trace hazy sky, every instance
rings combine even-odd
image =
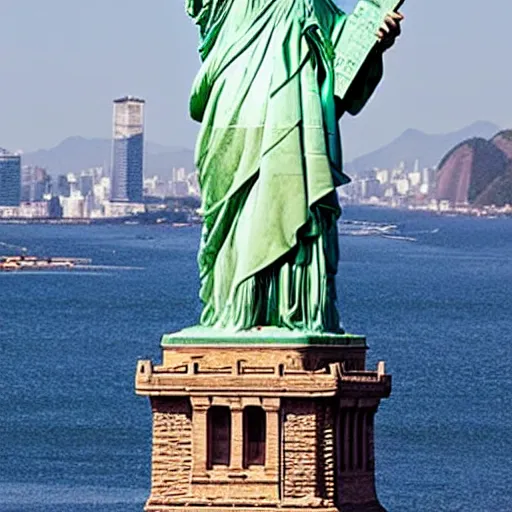
[[[170,146],[193,146],[197,125],[188,119],[188,96],[191,83],[198,67],[196,30],[184,13],[184,0],[0,0],[0,78],[2,97],[0,116],[0,147],[28,150],[52,147],[68,136],[111,137],[111,99],[128,93],[147,99],[146,131],[148,140]],[[385,79],[374,98],[362,114],[344,122],[344,142],[347,158],[371,150],[391,140],[410,127],[436,134],[460,128],[476,120],[489,120],[503,127],[512,127],[512,67],[510,35],[512,0],[408,0],[403,8],[406,18],[403,35],[396,47],[386,55]]]

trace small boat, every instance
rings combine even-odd
[[[0,271],[24,271],[28,270],[32,271],[37,270],[62,270],[71,269],[78,265],[89,265],[92,260],[84,258],[72,258],[64,257],[42,258],[34,256],[0,256]]]

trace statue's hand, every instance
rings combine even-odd
[[[378,45],[382,51],[384,51],[390,48],[394,45],[396,39],[401,33],[401,23],[404,17],[400,12],[390,12],[386,17],[384,21],[377,34],[379,41]]]

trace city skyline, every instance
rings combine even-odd
[[[3,122],[0,126],[0,145],[12,151],[53,147],[69,135],[109,138],[108,106],[112,98],[129,90],[144,97],[149,103],[147,115],[153,120],[147,131],[147,139],[166,146],[193,147],[198,127],[188,117],[188,94],[199,63],[196,56],[197,38],[196,28],[186,19],[182,3],[157,0],[142,7],[133,0],[123,1],[123,9],[119,9],[120,0],[105,3],[95,0],[79,7],[60,0],[14,2],[7,0],[3,10],[4,25],[0,38],[6,59],[4,69],[9,78],[3,81],[9,101],[4,107]],[[511,112],[504,107],[512,81],[512,69],[502,65],[507,41],[509,4],[502,0],[492,3],[495,21],[487,26],[479,24],[479,11],[475,2],[455,0],[447,5],[439,0],[432,0],[427,6],[415,1],[405,5],[404,39],[386,57],[386,78],[365,113],[353,119],[347,118],[343,124],[344,149],[348,160],[387,143],[409,127],[432,133],[446,133],[480,119],[487,120],[505,128],[512,124]],[[111,38],[111,25],[118,22],[137,29],[136,35],[128,38]],[[479,27],[479,37],[468,38],[464,31],[468,23]],[[443,12],[433,30],[432,12]],[[140,70],[133,75],[130,61],[139,62]],[[479,72],[474,74],[474,62],[479,62]],[[460,23],[462,12],[465,17],[464,25]],[[25,15],[27,8],[31,13],[30,18]]]
[[[128,95],[113,100],[112,135],[110,140],[111,154],[111,164],[88,166],[74,172],[68,169],[63,173],[51,173],[47,167],[39,163],[32,165],[23,162],[23,155],[0,148],[0,219],[57,220],[111,219],[141,215],[146,215],[146,219],[165,219],[186,220],[190,214],[195,218],[193,203],[183,203],[177,214],[175,201],[185,198],[198,198],[199,192],[196,171],[191,169],[168,167],[168,181],[154,175],[150,178],[144,176],[144,163],[145,99]],[[155,218],[155,214],[168,216]],[[173,213],[167,210],[173,207]]]
[[[110,164],[68,169],[63,173],[52,173],[51,169],[40,163],[26,165],[22,156],[0,149],[0,218],[49,219],[111,219],[147,213],[151,209],[158,211],[169,207],[169,199],[192,197],[197,198],[200,194],[197,174],[194,169],[173,165],[168,167],[164,175],[155,173],[153,168],[144,169],[145,100],[128,95],[113,100],[113,108]],[[342,202],[346,204],[372,204],[381,206],[422,208],[437,211],[450,211],[455,207],[460,213],[478,211],[464,196],[458,199],[444,193],[436,194],[436,166],[422,164],[417,152],[412,160],[404,155],[393,164],[385,163],[352,172],[352,183],[338,190]],[[477,140],[488,145],[489,151],[502,152],[504,160],[512,155],[509,140],[509,132],[499,132],[487,141],[483,138],[451,142],[452,147],[446,157],[464,145]],[[500,196],[495,199],[488,198],[479,205],[484,208],[490,206],[501,213],[510,214],[510,200]],[[449,174],[447,179],[456,189],[459,163],[456,163],[456,173]],[[509,169],[505,161],[502,169],[494,170],[504,179]],[[494,126],[485,124],[479,130],[495,130]]]

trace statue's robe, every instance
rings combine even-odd
[[[336,98],[334,65],[337,47],[346,17],[330,0],[188,0],[187,11],[195,20],[200,29],[202,66],[194,83],[190,103],[191,116],[202,124],[196,147],[196,159],[203,202],[204,221],[199,256],[201,286],[200,296],[204,306],[201,325],[238,329],[267,325],[320,332],[336,332],[340,330],[336,303],[335,278],[338,262],[337,220],[340,212],[335,188],[349,181],[342,171],[341,143],[335,106]],[[382,58],[379,51],[373,51],[348,93],[338,107],[354,115],[361,110],[382,76]]]

